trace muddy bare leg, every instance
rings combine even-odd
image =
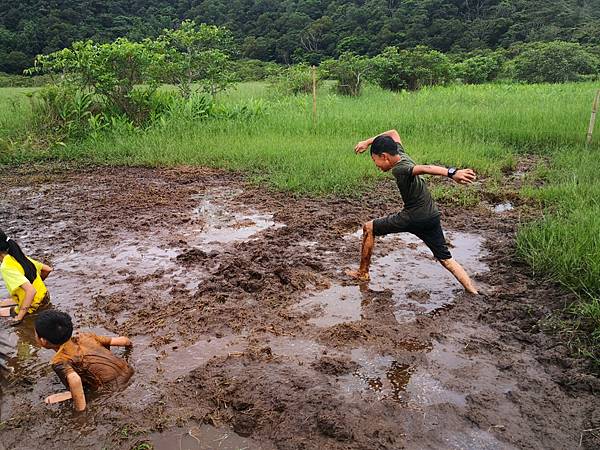
[[[375,238],[373,232],[373,222],[369,221],[363,225],[363,231],[361,251],[361,259],[358,271],[352,270],[346,271],[346,274],[361,281],[365,281],[369,280],[369,270],[374,246]]]
[[[460,282],[467,292],[474,294],[479,294],[475,286],[470,278],[462,266],[454,259],[450,258],[445,260],[439,260],[442,265]]]

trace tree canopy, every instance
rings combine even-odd
[[[388,46],[407,48],[423,45],[444,52],[469,52],[482,49],[508,47],[515,43],[560,40],[600,46],[600,0],[169,0],[20,0],[20,2],[0,2],[0,71],[18,72],[31,65],[35,55],[56,51],[69,46],[74,41],[90,39],[99,42],[108,42],[122,36],[134,41],[158,36],[163,29],[175,27],[184,19],[227,27],[231,30],[243,56],[282,63],[315,62],[347,52],[372,56],[382,52]]]

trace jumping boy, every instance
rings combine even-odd
[[[417,236],[428,246],[437,260],[460,282],[467,292],[474,294],[478,293],[473,283],[461,265],[452,258],[446,243],[440,221],[440,213],[421,175],[447,176],[459,184],[469,184],[476,180],[475,173],[470,169],[447,168],[429,165],[416,165],[404,151],[400,137],[396,130],[392,130],[358,143],[354,149],[357,154],[363,153],[370,147],[371,158],[376,166],[384,172],[392,171],[404,203],[404,210],[384,218],[375,219],[364,224],[360,266],[357,271],[349,270],[346,274],[360,281],[368,281],[372,253],[376,236],[382,236],[393,233],[408,232]]]
[[[36,338],[39,345],[45,348],[53,349],[56,353],[51,362],[52,367],[69,391],[51,395],[45,399],[45,403],[52,404],[72,399],[75,411],[83,411],[86,407],[84,387],[94,390],[107,385],[114,386],[118,388],[124,386],[132,376],[133,370],[126,361],[114,355],[110,350],[110,346],[118,346],[131,347],[133,343],[126,337],[110,337],[100,336],[90,333],[81,333],[72,337],[73,327],[70,315],[56,310],[46,310],[38,314],[35,323]]]

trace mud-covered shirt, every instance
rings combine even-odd
[[[110,349],[111,338],[90,333],[79,333],[61,346],[51,361],[51,365],[65,386],[69,388],[67,377],[70,373],[75,372],[80,376],[84,386],[95,389],[108,384],[116,384],[116,387],[120,387],[127,383],[133,373],[133,369],[122,359],[113,354]]]
[[[404,209],[410,216],[412,220],[426,220],[431,218],[438,217],[440,213],[428,189],[424,180],[419,176],[414,176],[412,172],[415,165],[414,161],[402,151],[400,153],[401,159],[392,169],[392,173],[396,180],[397,185],[404,203]]]

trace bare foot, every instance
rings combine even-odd
[[[368,273],[363,273],[358,270],[346,270],[345,273],[349,276],[361,282],[366,282],[370,280],[370,277]]]

